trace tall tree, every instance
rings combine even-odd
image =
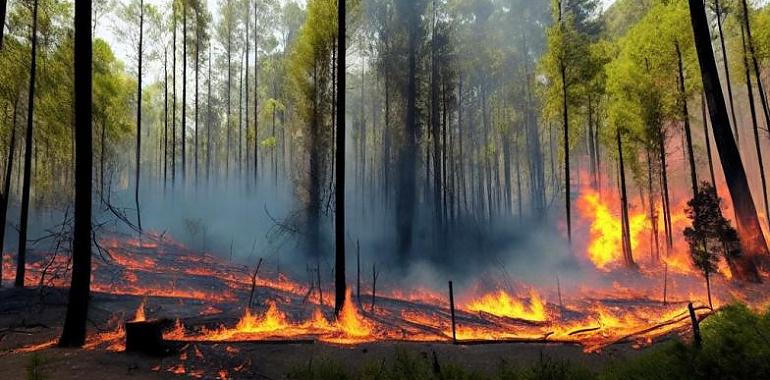
[[[756,281],[760,280],[754,260],[769,255],[767,245],[759,221],[746,174],[738,149],[729,126],[729,120],[724,97],[720,84],[718,72],[711,44],[711,39],[708,22],[703,2],[699,0],[689,0],[689,6],[696,47],[700,66],[704,89],[706,94],[712,129],[729,190],[736,214],[736,222],[747,257],[736,260],[738,264],[736,277],[745,280]]]
[[[141,165],[141,156],[142,104],[142,81],[143,59],[144,14],[144,1],[140,0],[139,5],[139,38],[137,56],[138,61],[137,72],[137,93],[136,142],[136,151],[135,158],[136,162],[135,171],[135,201],[137,216],[137,226],[141,232],[142,228],[140,206],[140,187]]]
[[[75,173],[76,181],[72,268],[72,276],[66,316],[59,345],[63,347],[80,347],[85,343],[87,315],[90,295],[91,256],[92,146],[92,118],[91,114],[92,104],[92,69],[91,0],[80,0],[75,3],[75,33],[74,50],[75,88],[76,162]]]
[[[38,0],[33,0],[31,40],[31,58],[29,82],[28,99],[27,125],[25,139],[24,165],[23,174],[22,195],[21,210],[19,226],[18,252],[15,285],[17,287],[23,287],[25,282],[25,274],[27,243],[27,237],[29,210],[32,160],[35,95],[37,56],[37,45],[38,41],[37,37],[38,27]]]
[[[336,118],[337,122],[335,136],[335,173],[336,177],[335,186],[335,311],[338,316],[345,302],[346,288],[345,265],[345,244],[346,240],[345,227],[345,146],[346,142],[345,123],[345,108],[338,105]],[[337,105],[345,104],[346,81],[346,66],[345,62],[346,52],[346,0],[337,0],[337,51],[336,73],[337,79],[336,83]]]

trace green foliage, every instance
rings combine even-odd
[[[770,377],[770,346],[767,341],[770,336],[770,311],[759,314],[753,312],[744,305],[739,304],[726,307],[704,321],[701,326],[703,346],[700,350],[677,341],[662,345],[635,359],[618,363],[605,371],[599,378],[608,380],[661,379],[762,379]]]
[[[685,211],[692,224],[683,231],[689,246],[693,264],[707,276],[717,270],[717,264],[721,255],[730,260],[740,255],[740,244],[736,230],[731,226],[729,221],[722,215],[721,206],[721,201],[717,195],[715,189],[708,183],[704,181],[695,197],[688,202],[688,206]]]
[[[439,373],[436,369],[432,355],[399,349],[381,361],[367,363],[358,368],[350,368],[332,360],[315,360],[290,372],[288,379],[329,380],[335,379],[424,380],[543,380],[578,379],[631,380],[728,379],[770,379],[770,311],[756,313],[741,304],[725,307],[701,323],[703,346],[699,349],[677,340],[661,344],[631,359],[621,359],[596,374],[578,365],[544,357],[528,366],[514,366],[503,364],[499,369],[479,372],[438,360]]]

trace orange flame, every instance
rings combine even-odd
[[[533,321],[545,321],[547,317],[546,307],[545,303],[537,292],[531,288],[529,295],[529,302],[526,304],[518,299],[501,290],[499,292],[487,294],[482,297],[471,302],[467,307],[470,311],[484,312],[495,316],[512,318]]]

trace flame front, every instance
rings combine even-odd
[[[531,288],[529,295],[529,302],[526,304],[518,299],[501,290],[496,293],[487,294],[473,301],[467,306],[468,310],[487,313],[495,316],[512,318],[533,321],[545,321],[547,318],[545,303],[537,292]]]

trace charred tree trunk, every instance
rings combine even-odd
[[[739,130],[735,113],[733,92],[729,67],[729,63],[723,30],[721,15],[721,11],[720,0],[715,0],[715,10],[721,48],[723,59],[723,63],[725,72],[728,95],[730,102],[730,110],[736,143],[739,143]]]
[[[747,40],[743,24],[741,28],[742,33],[743,51],[743,60],[746,77],[748,100],[752,122],[754,140],[757,157],[757,161],[759,169],[759,175],[761,180],[763,200],[764,201],[765,215],[770,215],[770,206],[768,203],[768,196],[767,183],[764,166],[763,156],[759,136],[758,121],[753,90],[753,86],[751,78],[751,70],[748,61],[748,57],[747,44],[751,42]],[[762,90],[761,87],[757,89],[761,94]]]
[[[757,87],[765,119],[766,126],[770,126],[770,111],[768,108],[768,102],[765,96],[764,87],[761,76],[761,71],[758,63],[756,50],[754,44],[751,28],[749,11],[746,0],[742,0],[744,25],[745,29],[744,54],[745,56],[745,49],[748,48],[753,66],[755,76],[757,84]],[[767,193],[765,190],[765,196],[767,199]]]
[[[30,195],[31,173],[33,141],[34,111],[34,99],[36,74],[37,52],[38,6],[38,0],[35,0],[33,4],[33,21],[31,40],[31,60],[28,99],[28,103],[27,126],[25,138],[24,166],[23,173],[22,196],[19,232],[17,266],[16,270],[15,287],[24,287],[25,275],[27,236]]]
[[[136,146],[136,150],[135,157],[136,161],[135,172],[135,203],[137,215],[137,225],[140,231],[142,230],[140,203],[139,199],[140,195],[141,157],[141,132],[142,86],[142,71],[143,49],[143,36],[144,14],[143,0],[140,0],[140,16],[139,33],[138,58],[137,109],[137,116],[136,121],[137,125]]]
[[[176,55],[177,57],[176,45],[177,33],[176,1],[172,1],[172,6],[173,29],[172,46],[172,103],[172,138],[171,147],[172,151],[171,164],[171,169],[172,173],[171,178],[172,187],[174,187],[176,182],[175,180],[176,176],[176,122],[177,118],[176,111],[176,106],[177,102],[176,97]]]
[[[677,40],[675,43],[675,48],[678,60],[678,67],[679,91],[681,106],[681,117],[683,118],[687,149],[687,153],[690,171],[691,182],[694,198],[697,194],[698,190],[697,173],[693,148],[688,106],[682,57],[680,46]]]
[[[3,262],[4,242],[7,220],[7,212],[9,203],[13,164],[15,154],[16,140],[16,134],[18,115],[18,99],[14,102],[11,138],[9,145],[8,155],[6,163],[2,199],[0,199],[0,229],[0,268]],[[0,270],[0,288],[2,285],[2,270]]]
[[[199,158],[199,142],[198,138],[199,124],[199,84],[200,50],[200,26],[198,25],[198,16],[199,18],[197,7],[196,10],[196,21],[195,30],[196,35],[195,48],[195,84],[194,107],[194,123],[195,127],[194,136],[194,163],[193,167],[194,175],[194,182],[197,187],[198,180]]]
[[[186,1],[182,1],[182,25],[183,23],[182,40],[183,49],[182,56],[182,102],[181,106],[182,108],[180,137],[181,143],[181,172],[182,184],[186,185],[186,116],[187,74],[187,6]]]
[[[699,0],[689,0],[689,4],[692,23],[705,92],[707,96],[708,108],[712,122],[712,128],[729,189],[736,213],[736,222],[743,246],[747,254],[744,258],[738,259],[740,270],[735,274],[736,278],[754,281],[761,281],[754,261],[761,256],[767,257],[768,253],[767,245],[760,226],[755,206],[752,199],[747,177],[735,140],[731,138],[728,116],[712,49],[708,22],[703,3]]]
[[[412,245],[413,223],[416,191],[417,131],[418,126],[416,118],[417,66],[417,14],[413,11],[409,21],[408,34],[406,113],[405,125],[406,131],[399,156],[399,178],[396,217],[397,245],[397,252],[401,261],[405,260],[407,254],[411,249]]]
[[[164,121],[163,144],[163,175],[164,191],[167,185],[168,175],[168,107],[168,86],[167,57],[167,47],[164,53]]]
[[[92,58],[91,0],[75,2],[74,70],[76,143],[76,156],[74,230],[72,252],[72,276],[65,320],[59,346],[66,347],[80,347],[85,343],[87,315],[90,293],[91,259],[92,153]]]
[[[7,0],[0,0],[0,49],[1,51],[3,47],[4,33],[4,28],[7,10]]]
[[[345,112],[344,107],[337,107],[335,142],[336,146],[335,161],[336,186],[335,191],[335,311],[338,316],[345,301],[346,286],[345,265],[345,146]],[[344,1],[339,1],[338,6],[338,40],[337,45],[338,49],[336,69],[336,88],[338,104],[345,104],[345,75],[346,37],[345,18],[346,14]]]
[[[625,267],[633,268],[637,265],[634,262],[630,236],[630,223],[628,210],[627,191],[625,171],[621,133],[620,128],[616,132],[617,145],[618,149],[621,195],[622,227],[622,242]]]
[[[210,178],[211,162],[211,154],[212,150],[211,141],[211,114],[212,94],[211,96],[212,78],[211,66],[212,60],[212,50],[209,42],[208,53],[209,51],[208,64],[208,72],[207,95],[207,105],[206,128],[206,182],[208,186]]]
[[[257,2],[254,3],[254,19],[255,23],[254,28],[254,49],[255,55],[254,60],[255,76],[254,99],[254,153],[254,173],[255,185],[258,180],[259,168],[259,97],[258,93],[259,89],[259,47],[258,24]]]
[[[569,124],[568,101],[568,92],[566,80],[566,66],[562,61],[561,66],[562,102],[563,130],[564,168],[565,210],[568,240],[571,246],[572,238],[571,209],[570,167],[569,144]]]
[[[702,113],[704,133],[705,139],[705,143],[709,168],[711,183],[716,192],[716,185],[715,173],[713,164],[713,160],[708,125],[708,118],[707,114],[706,99],[704,94],[701,98],[702,102]]]

